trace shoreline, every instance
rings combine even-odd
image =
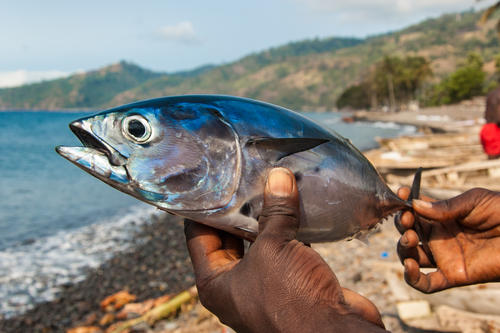
[[[483,124],[486,102],[484,97],[479,97],[472,100],[466,101],[459,104],[425,108],[413,111],[386,112],[372,111],[356,111],[352,113],[352,117],[355,121],[384,122],[393,122],[402,125],[409,125],[414,126],[424,133],[453,133],[466,131]]]
[[[89,322],[89,317],[94,316],[98,322],[105,314],[98,305],[104,298],[122,290],[127,290],[137,297],[137,302],[167,294],[174,294],[186,289],[194,284],[194,277],[190,261],[185,244],[182,218],[165,214],[158,216],[152,215],[152,223],[145,223],[131,239],[132,243],[129,249],[119,253],[103,263],[97,268],[88,270],[83,281],[64,286],[57,298],[51,301],[37,304],[30,310],[22,314],[7,319],[0,317],[0,332],[64,332],[69,329]]]

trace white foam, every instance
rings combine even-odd
[[[127,212],[105,220],[98,221],[94,224],[72,231],[63,230],[49,237],[39,239],[31,244],[17,246],[0,251],[0,312],[7,317],[24,312],[37,303],[54,299],[60,291],[59,286],[70,283],[82,281],[86,269],[96,267],[116,253],[127,249],[131,245],[130,238],[131,234],[139,229],[139,226],[149,221],[152,214],[161,214],[155,208],[141,205],[132,207]]]
[[[451,120],[449,116],[447,115],[417,115],[417,117],[416,117],[418,121],[423,121],[442,122],[446,122]]]
[[[385,129],[393,129],[397,130],[401,128],[401,125],[398,124],[393,122],[375,122],[372,124],[374,128],[375,127]]]

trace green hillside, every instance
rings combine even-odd
[[[469,52],[474,51],[482,55],[485,61],[485,70],[492,74],[495,68],[493,58],[500,52],[494,19],[482,28],[475,25],[482,13],[466,12],[465,13],[444,15],[398,31],[365,39],[343,38],[316,39],[290,43],[283,46],[252,54],[232,63],[219,66],[205,66],[192,71],[171,74],[155,73],[124,62],[97,71],[48,82],[7,89],[0,89],[0,109],[38,108],[49,109],[72,108],[104,108],[142,99],[170,95],[198,93],[218,93],[250,97],[297,109],[333,109],[337,98],[345,88],[364,79],[374,64],[386,55],[418,55],[430,59],[435,81],[454,71],[458,64],[464,60]]]
[[[122,62],[94,71],[73,75],[68,78],[54,80],[7,89],[0,89],[0,108],[5,109],[53,109],[76,108],[93,108],[102,106],[108,104],[115,96],[140,85],[150,80],[160,77],[162,74],[152,72],[135,65],[122,61]]]

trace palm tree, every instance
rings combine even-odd
[[[500,1],[497,2],[497,3],[487,8],[484,12],[479,21],[479,24],[483,25],[484,24],[485,24],[488,19],[491,18],[491,17],[496,10],[500,8]],[[500,19],[497,23],[497,31],[499,35],[499,39],[500,37]],[[478,2],[482,1],[484,0],[475,0]]]

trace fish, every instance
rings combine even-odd
[[[334,131],[327,129],[298,113],[282,107],[246,98],[220,95],[185,95],[157,98],[120,106],[71,122],[69,127],[83,145],[79,147],[57,146],[56,152],[85,171],[116,189],[167,212],[190,219],[249,240],[254,240],[258,233],[258,219],[262,210],[264,188],[269,171],[277,166],[287,168],[294,173],[300,195],[301,216],[297,239],[306,243],[330,242],[356,237],[375,227],[380,221],[399,210],[410,209],[411,204],[401,199],[389,189],[375,168],[351,142]]]

